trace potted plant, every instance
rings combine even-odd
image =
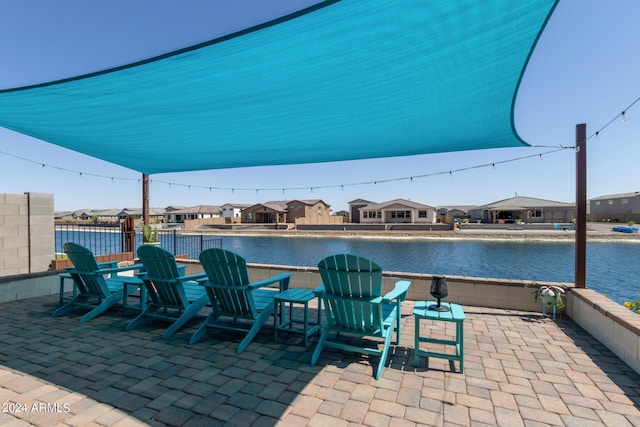
[[[540,300],[542,304],[542,314],[546,317],[547,310],[551,309],[554,321],[556,318],[556,310],[558,307],[561,311],[564,307],[564,302],[562,298],[566,291],[566,286],[562,285],[554,285],[531,283],[524,286],[533,287],[537,288],[533,292],[536,301]]]
[[[143,224],[142,228],[143,244],[146,244],[159,245],[158,233],[156,229],[147,224]]]

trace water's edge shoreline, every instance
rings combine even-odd
[[[495,229],[487,230],[431,231],[357,231],[315,230],[311,231],[303,230],[234,230],[212,229],[196,229],[183,232],[187,234],[227,235],[229,236],[302,237],[316,238],[320,237],[343,238],[385,239],[459,240],[499,240],[512,241],[516,240],[529,241],[575,241],[575,231],[549,230],[499,230]],[[618,241],[625,242],[640,243],[640,235],[620,233],[606,230],[590,229],[587,233],[587,241],[592,242],[601,241],[605,242]]]

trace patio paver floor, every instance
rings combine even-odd
[[[305,349],[302,336],[281,333],[276,344],[269,323],[240,356],[234,352],[240,340],[239,334],[223,332],[211,333],[192,346],[187,341],[201,319],[195,319],[168,340],[160,338],[165,324],[149,322],[128,333],[123,330],[129,319],[117,307],[86,323],[79,323],[81,310],[56,319],[50,316],[57,303],[56,295],[0,304],[0,382],[0,425],[137,426],[224,426],[339,426],[358,425],[381,426],[542,426],[546,425],[587,426],[640,426],[640,376],[572,321],[544,319],[536,313],[465,306],[465,374],[452,372],[449,361],[431,358],[428,370],[423,357],[419,368],[413,367],[413,302],[404,302],[401,344],[392,348],[382,380],[374,381],[368,356],[325,350],[316,367],[308,365],[317,337]],[[449,337],[456,333],[453,324],[438,323],[429,325],[431,334]]]

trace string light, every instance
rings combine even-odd
[[[518,161],[535,156],[541,156],[541,154],[534,154],[492,163],[479,165],[452,170],[443,171],[411,176],[363,182],[323,185],[324,186],[301,187],[258,188],[231,188],[185,184],[165,181],[154,179],[149,179],[149,183],[165,184],[169,187],[177,186],[190,188],[199,188],[211,191],[214,189],[226,190],[230,190],[233,195],[237,191],[254,191],[256,195],[261,191],[280,191],[284,194],[287,191],[292,191],[308,189],[312,193],[317,189],[321,189],[340,188],[343,192],[345,187],[368,185],[378,186],[378,184],[406,181],[414,182],[414,179],[420,179],[445,174],[451,175],[455,172],[460,172],[490,166],[495,168],[496,164]],[[108,179],[112,181],[118,180],[131,181],[135,181],[140,184],[141,178],[129,178],[106,176],[71,170],[37,162],[4,152],[0,151],[0,154],[5,154],[23,160],[39,164],[43,167],[46,166],[64,171],[77,173],[81,176],[90,176]],[[563,150],[571,147],[555,146],[554,150],[543,153],[547,154]]]
[[[603,126],[596,130],[595,134],[594,134],[588,137],[587,140],[592,138],[593,137],[599,138],[601,132],[608,127],[620,117],[623,121],[627,121],[626,112],[628,111],[640,101],[640,97],[638,97],[626,108],[619,114],[613,118]]]

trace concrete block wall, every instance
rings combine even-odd
[[[46,271],[55,251],[54,221],[53,214],[54,210],[53,195],[41,193],[26,193],[21,195],[11,194],[0,194],[0,276],[23,274]]]
[[[525,286],[528,282],[517,280],[496,279],[455,276],[446,276],[449,294],[445,301],[458,304],[482,307],[510,309],[542,313],[542,305],[540,301],[536,301],[534,294],[535,288]],[[293,273],[290,283],[291,287],[310,289],[315,289],[321,282],[321,278],[317,268],[313,267],[299,266],[275,265],[248,263],[249,277],[252,282],[264,280],[284,272]],[[406,299],[411,301],[434,300],[430,295],[430,291],[433,275],[427,274],[396,272],[383,272],[383,292],[390,292],[398,280],[406,280],[412,282]],[[203,271],[198,261],[192,260],[178,260],[179,264],[187,264],[186,274],[195,274]],[[564,285],[571,289],[574,284],[566,283],[544,282],[536,282],[539,284]]]
[[[640,316],[623,306],[612,301],[605,296],[590,289],[575,289],[567,294],[567,313],[570,318],[596,339],[604,345],[636,372],[640,373]]]
[[[527,282],[514,280],[491,279],[456,276],[446,276],[449,291],[449,295],[445,300],[452,303],[485,307],[494,307],[542,313],[542,304],[534,298],[534,288],[524,287]],[[249,264],[249,274],[252,281],[263,280],[283,272],[293,272],[290,287],[314,289],[322,282],[317,268],[311,267],[286,266],[278,265]],[[397,272],[383,272],[383,286],[384,292],[390,291],[397,280],[407,280],[411,282],[407,298],[412,301],[423,300],[433,300],[430,294],[430,289],[433,275]],[[573,284],[562,283],[569,286]]]
[[[0,278],[0,302],[6,302],[47,295],[58,294],[60,281],[56,272],[41,272],[41,273],[18,275],[4,277]]]

